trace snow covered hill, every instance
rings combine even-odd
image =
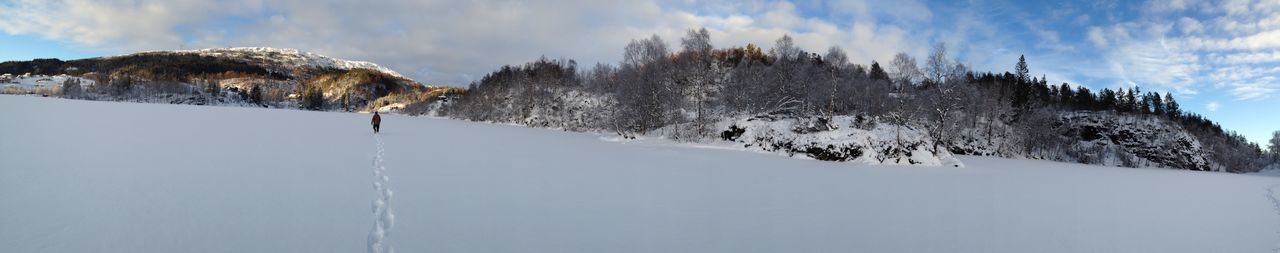
[[[376,70],[389,75],[405,79],[410,79],[395,71],[371,62],[363,61],[355,61],[339,59],[315,53],[288,48],[252,47],[233,47],[231,48],[212,48],[193,50],[163,51],[143,52],[147,53],[193,53],[203,56],[231,58],[256,63],[279,66],[287,68],[323,68],[347,70],[360,68]]]
[[[0,92],[7,94],[29,94],[52,95],[57,95],[61,85],[66,81],[70,79],[77,79],[83,87],[88,87],[94,84],[93,80],[65,75],[56,75],[52,76],[38,75],[22,75],[0,74]]]
[[[207,105],[249,105],[278,108],[301,108],[315,110],[366,111],[397,103],[407,105],[433,101],[443,94],[438,87],[425,86],[392,70],[370,62],[343,60],[301,50],[257,47],[217,48],[177,51],[153,51],[106,57],[89,58],[64,61],[57,59],[0,62],[0,92],[8,94],[36,94],[84,99]],[[54,84],[63,84],[58,77],[83,79],[81,92],[74,91],[64,95]]]
[[[380,143],[371,133],[367,114],[87,101],[0,95],[0,252],[359,252],[380,241],[401,252],[1274,252],[1280,248],[1280,178],[1196,171],[1115,168],[1040,161],[961,156],[965,168],[834,163],[657,141],[611,142],[598,135],[421,117],[384,116]]]

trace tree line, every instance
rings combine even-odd
[[[688,30],[677,48],[670,48],[658,35],[633,40],[624,46],[623,59],[617,65],[601,63],[585,69],[572,60],[552,60],[545,58],[526,64],[505,66],[470,84],[466,94],[441,110],[444,115],[478,121],[512,122],[574,130],[606,130],[629,136],[656,131],[678,140],[695,140],[718,136],[713,123],[726,119],[762,116],[797,119],[821,127],[838,114],[929,130],[933,151],[947,150],[962,154],[979,152],[960,148],[957,141],[1004,142],[992,153],[977,154],[1009,156],[1016,152],[1034,157],[1059,145],[1070,145],[1073,139],[1049,138],[1053,131],[1043,131],[1061,124],[1059,114],[1066,112],[1086,112],[1159,119],[1177,124],[1193,134],[1213,152],[1212,156],[1225,167],[1249,170],[1265,164],[1266,157],[1274,155],[1200,115],[1184,112],[1172,93],[1143,92],[1140,87],[1093,90],[1083,86],[1064,83],[1051,86],[1046,77],[1032,77],[1025,56],[1013,64],[1013,72],[977,72],[950,56],[945,43],[936,43],[922,64],[906,53],[899,53],[886,65],[873,61],[867,65],[851,63],[841,47],[830,47],[822,54],[804,51],[785,35],[775,41],[775,47],[767,50],[752,44],[738,47],[715,48],[706,29]]]

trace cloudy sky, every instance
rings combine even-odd
[[[429,84],[461,86],[502,65],[527,62],[542,57],[576,59],[581,65],[618,62],[627,41],[657,33],[674,48],[685,29],[707,27],[717,47],[738,46],[753,43],[768,48],[782,34],[789,34],[807,51],[822,52],[831,45],[844,48],[855,63],[886,62],[899,51],[923,58],[932,42],[945,42],[956,56],[979,71],[1010,71],[1018,56],[1025,53],[1034,76],[1046,76],[1050,82],[1087,86],[1093,89],[1140,86],[1143,91],[1173,92],[1187,110],[1207,116],[1259,143],[1280,126],[1280,0],[1166,0],[1146,2],[1072,1],[1043,4],[1012,0],[928,1],[906,0],[874,1],[661,1],[639,0],[611,1],[447,1],[425,0],[408,1],[242,0],[0,0],[0,61],[54,57],[68,59],[123,54],[137,51],[247,46],[296,48],[346,59],[372,61]]]

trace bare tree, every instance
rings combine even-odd
[[[615,130],[624,135],[629,135],[633,133],[644,133],[648,131],[668,124],[671,117],[672,101],[676,96],[672,95],[670,76],[669,52],[665,43],[660,37],[654,35],[647,39],[633,40],[626,46],[622,66],[619,72],[619,89],[615,97],[621,107],[614,119]]]
[[[907,143],[903,142],[902,133],[903,128],[911,129],[915,121],[916,107],[911,105],[911,101],[907,98],[903,96],[894,96],[893,101],[893,109],[888,112],[886,116],[895,129],[895,141],[890,152],[895,152],[897,156],[904,155],[910,152]]]
[[[686,32],[686,37],[681,40],[683,48],[681,52],[690,53],[698,53],[709,54],[713,49],[711,42],[709,31],[705,28],[695,30],[691,29]]]
[[[848,56],[842,48],[838,46],[832,46],[824,56],[824,62],[834,68],[840,70],[845,70],[850,67],[850,63],[848,61]]]
[[[594,67],[583,74],[584,86],[587,91],[602,93],[617,89],[615,79],[617,70],[613,65],[602,63],[597,63]]]
[[[928,74],[929,81],[933,82],[935,84],[941,83],[945,81],[944,78],[951,74],[952,67],[951,62],[948,58],[946,46],[944,42],[938,42],[933,46],[933,50],[930,54],[927,60],[924,71]]]
[[[717,93],[722,82],[723,76],[720,65],[711,56],[713,48],[710,41],[710,35],[706,28],[696,30],[688,30],[686,37],[682,39],[682,50],[679,55],[674,81],[678,92],[688,100],[683,102],[691,104],[694,109],[692,131],[688,133],[677,132],[677,138],[684,139],[705,137],[710,135],[710,126],[714,119],[709,115],[710,103],[715,93]]]
[[[905,53],[898,53],[890,63],[889,72],[894,84],[897,89],[902,89],[913,85],[917,80],[921,74],[921,73],[915,59]]]
[[[1268,149],[1272,154],[1273,155],[1280,156],[1280,131],[1275,131],[1272,133],[1272,137],[1269,141],[1268,145]]]
[[[830,85],[830,92],[828,98],[827,104],[824,111],[826,119],[830,121],[837,108],[842,106],[837,103],[838,95],[842,93],[840,88],[842,83],[846,83],[846,79],[843,75],[849,67],[848,58],[843,49],[837,46],[832,46],[828,51],[824,58],[825,62],[830,66],[829,70],[826,74],[829,76],[827,81]]]
[[[668,57],[669,51],[665,43],[656,33],[649,38],[640,40],[633,40],[626,46],[622,64],[625,67],[637,68],[647,64],[665,60]]]
[[[799,112],[803,112],[808,106],[803,85],[798,79],[802,78],[802,65],[800,59],[804,53],[795,45],[793,39],[787,34],[775,41],[775,47],[773,51],[776,60],[770,68],[771,72],[764,76],[766,84],[770,84],[773,88],[773,94],[764,99],[767,112],[772,114],[779,113],[795,115]]]
[[[779,61],[793,61],[799,58],[801,51],[795,44],[793,39],[788,35],[782,35],[784,36],[775,41],[775,50],[776,56]]]

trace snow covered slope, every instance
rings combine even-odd
[[[204,56],[229,58],[266,66],[279,66],[291,69],[306,67],[313,68],[324,68],[348,70],[357,68],[370,69],[401,78],[410,79],[395,71],[371,62],[363,61],[355,61],[339,59],[311,52],[288,48],[252,47],[233,47],[231,48],[212,48],[192,50],[159,51],[143,52],[139,54],[156,53],[192,53]]]
[[[685,146],[661,142],[609,142],[596,135],[439,119],[384,115],[380,144],[371,133],[367,115],[284,110],[102,102],[0,95],[0,252],[360,252],[377,240],[401,252],[1274,252],[1280,245],[1280,216],[1273,191],[1280,178],[1218,173],[1153,169],[1128,169],[981,157],[960,157],[967,167],[876,166],[794,159],[776,155]],[[387,228],[383,238],[369,236],[378,227]],[[392,191],[375,192],[375,181]],[[382,206],[395,216],[374,214]]]
[[[86,87],[93,84],[93,80],[65,75],[47,76],[42,75],[18,76],[0,75],[0,84],[12,84],[26,89],[30,89],[41,86],[50,87],[62,85],[64,81],[73,78],[81,80],[81,85]]]

